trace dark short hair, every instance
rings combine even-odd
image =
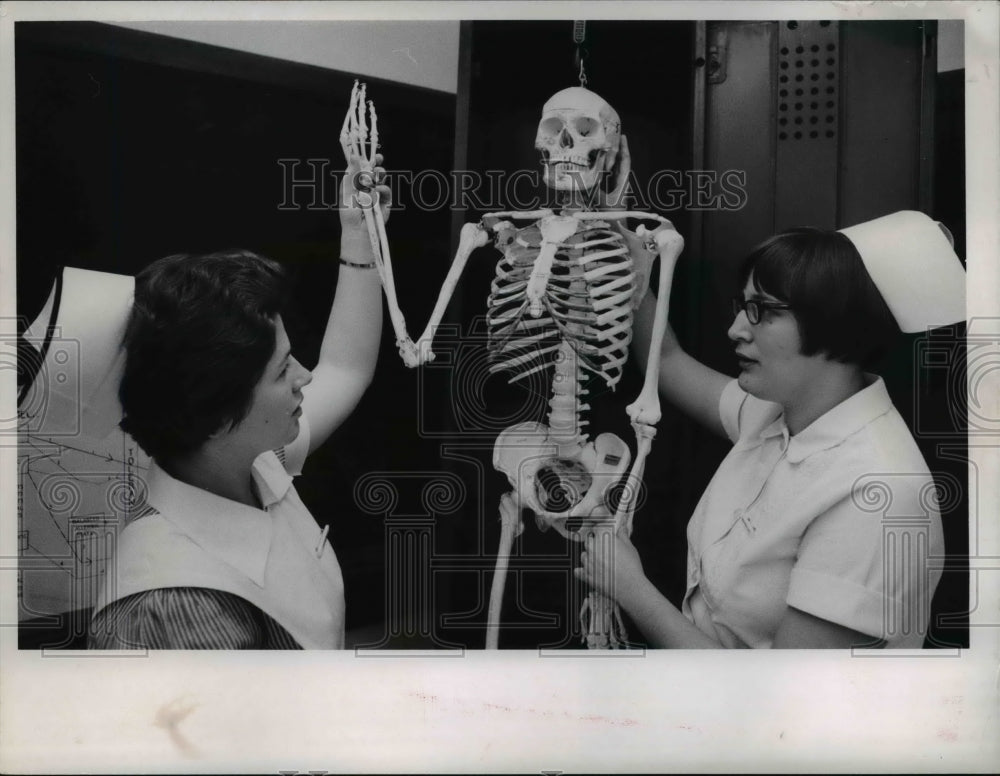
[[[288,275],[279,263],[242,249],[201,255],[179,254],[163,258],[146,267],[136,278],[135,300],[125,336],[125,361],[119,394],[125,416],[120,424],[150,456],[162,464],[195,451],[216,431],[239,423],[249,413],[255,388],[273,354],[276,341],[275,319],[285,304],[289,289]]]
[[[738,275],[740,293],[751,276],[755,289],[769,294],[790,305],[800,328],[803,355],[823,353],[834,360],[868,366],[881,357],[900,330],[895,320],[867,271],[857,249],[845,235],[836,231],[811,228],[799,228],[775,235],[754,248],[744,261]]]

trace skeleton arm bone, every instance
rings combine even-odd
[[[640,423],[632,423],[637,440],[637,452],[627,479],[628,484],[620,500],[614,519],[617,534],[627,537],[631,535],[633,517],[637,498],[644,474],[645,460],[650,451],[653,439],[656,433],[656,428],[651,425]]]
[[[663,342],[659,352],[653,351],[648,347],[652,338],[656,304],[653,293],[647,293],[635,314],[633,330],[634,338],[632,344],[633,357],[640,370],[645,371],[650,360],[654,359],[659,373],[659,390],[661,395],[685,413],[717,435],[725,437],[726,433],[722,425],[718,408],[722,391],[733,378],[700,362],[683,349],[668,322],[663,334]]]
[[[660,274],[656,309],[646,365],[644,383],[638,398],[625,409],[633,423],[656,425],[661,416],[657,385],[659,370],[659,361],[655,356],[660,353],[666,328],[668,324],[668,307],[675,264],[684,246],[683,238],[673,229],[659,229],[650,234],[657,244],[660,261]],[[641,237],[648,233],[641,225],[636,233]]]
[[[620,501],[615,517],[615,526],[626,536],[630,535],[636,495],[644,472],[645,460],[656,432],[655,424],[659,422],[661,414],[658,392],[659,363],[653,357],[660,352],[665,331],[668,325],[668,306],[675,264],[683,248],[683,239],[675,230],[662,228],[650,234],[641,226],[636,235],[641,238],[647,235],[656,242],[661,263],[660,272],[659,291],[643,387],[638,398],[626,408],[637,437],[637,453],[628,479],[630,486]]]
[[[384,219],[381,209],[367,207],[364,211],[367,229],[375,258],[376,268],[379,274],[385,294],[391,322],[398,342],[408,338],[403,314],[399,306],[395,288],[394,278]]]
[[[405,333],[404,327],[403,335],[396,341],[405,364],[410,367],[416,367],[435,358],[431,346],[434,333],[442,318],[459,280],[469,257],[474,250],[485,245],[489,237],[489,231],[479,224],[467,224],[462,227],[458,250],[444,282],[434,309],[423,332],[415,344]]]

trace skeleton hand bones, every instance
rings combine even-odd
[[[386,297],[391,320],[398,340],[407,339],[404,319],[397,300],[385,224],[391,204],[391,190],[382,184],[386,171],[381,167],[382,157],[378,152],[378,125],[374,104],[366,99],[366,85],[355,81],[351,94],[350,103],[340,135],[340,142],[348,165],[341,187],[341,218],[344,237],[353,229],[360,229],[360,218],[364,220],[374,260]]]
[[[379,240],[379,233],[384,239],[384,223],[388,219],[391,193],[387,186],[381,185],[386,171],[380,166],[383,160],[381,154],[377,153],[378,143],[377,116],[372,101],[365,102],[366,86],[355,81],[352,91],[350,104],[339,138],[347,166],[341,186],[341,221],[345,228],[359,227],[363,218],[369,230],[376,230],[372,245],[377,257],[382,246]]]

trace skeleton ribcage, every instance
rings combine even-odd
[[[513,382],[551,366],[561,342],[568,341],[577,353],[579,367],[602,379],[612,389],[620,379],[631,339],[635,280],[630,257],[622,236],[603,221],[581,222],[582,228],[557,249],[544,296],[544,308],[539,318],[532,317],[528,311],[527,287],[541,243],[541,234],[537,224],[499,235],[498,246],[505,254],[498,264],[488,303],[489,349],[492,371],[509,370]]]

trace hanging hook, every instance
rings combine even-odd
[[[573,23],[573,39],[576,46],[574,58],[574,64],[575,68],[578,72],[578,77],[581,87],[587,86],[587,78],[584,66],[584,61],[587,55],[587,51],[583,46],[586,36],[586,20],[575,20]]]

